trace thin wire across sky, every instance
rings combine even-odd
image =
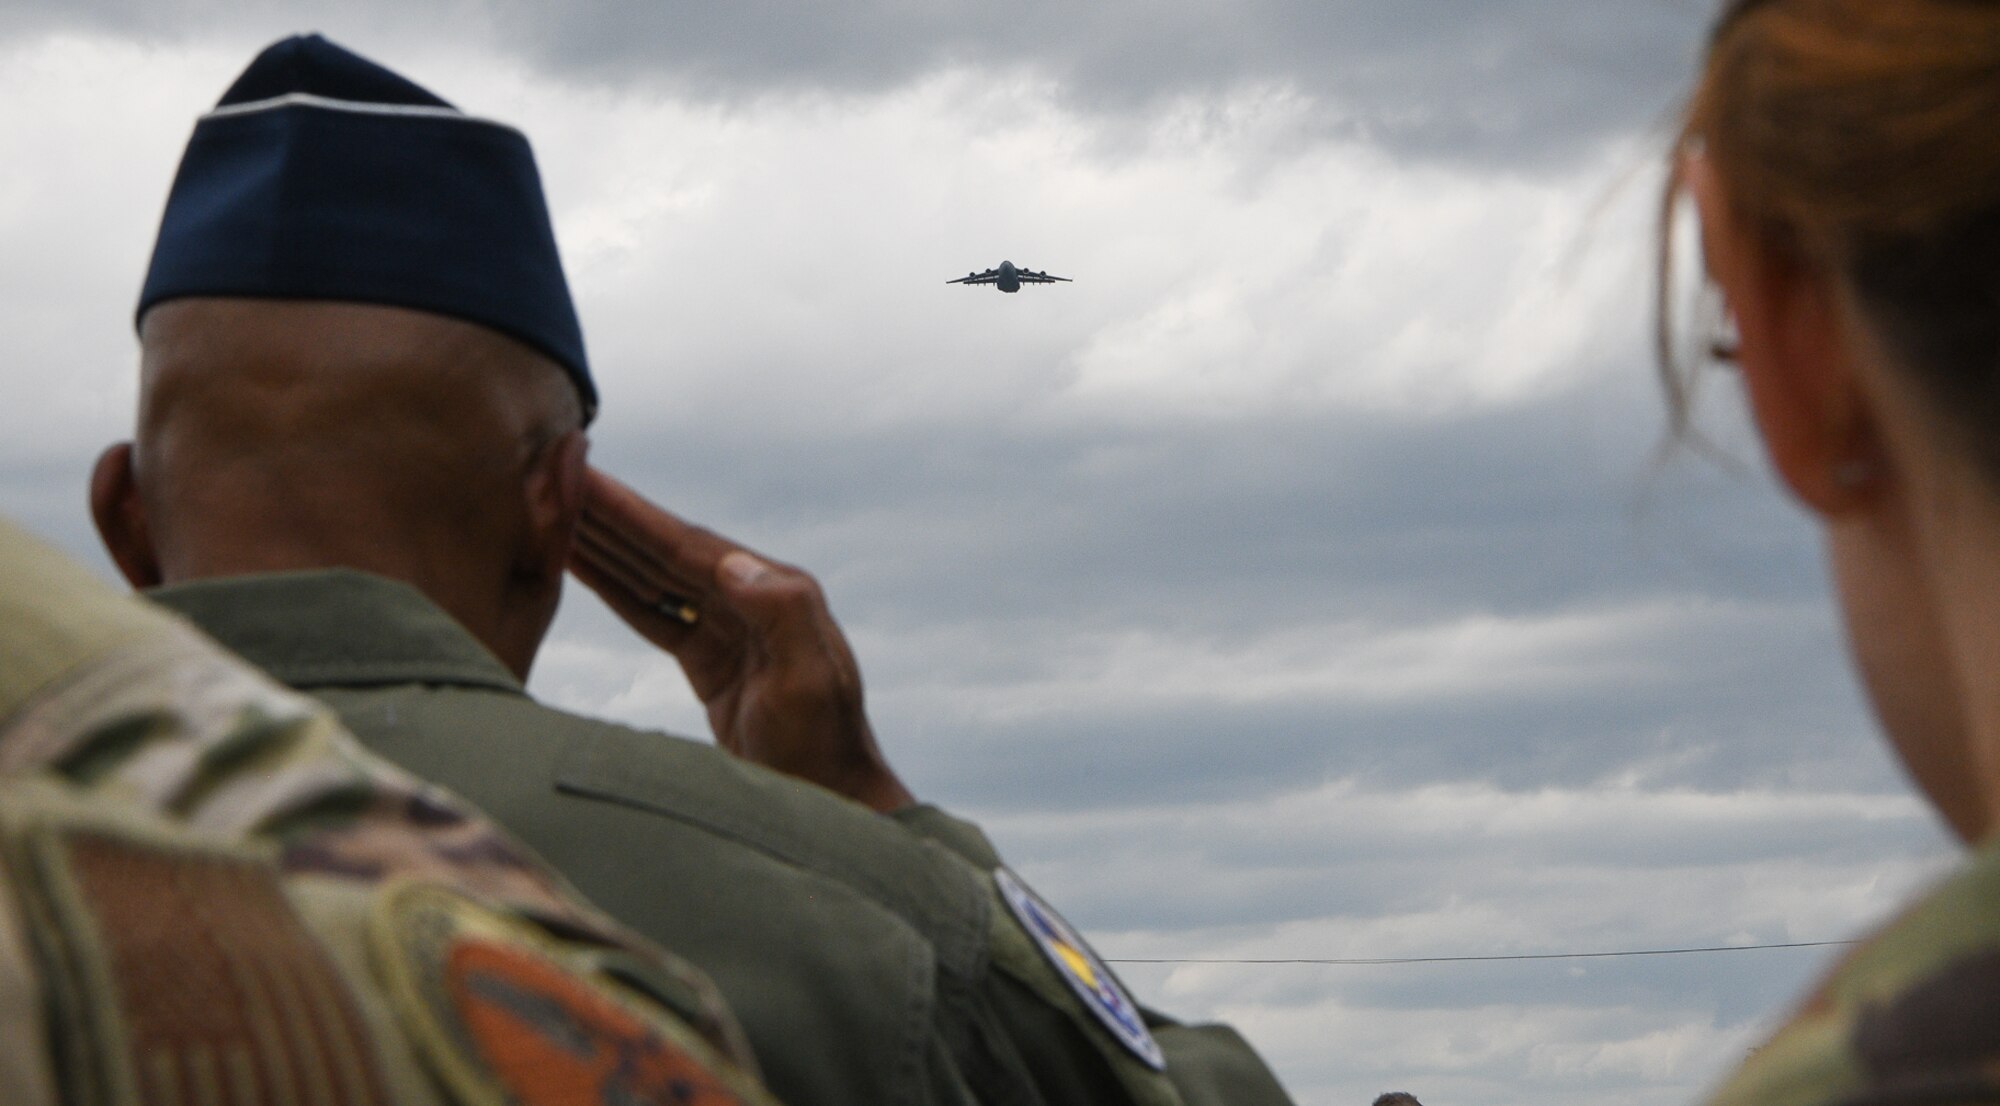
[[[1458,956],[1369,958],[1144,958],[1106,959],[1109,964],[1129,964],[1291,965],[1373,966],[1419,964],[1564,960],[1672,956],[1796,949],[1813,949],[1849,946],[1858,944],[1853,940],[1747,945],[1591,952]]]

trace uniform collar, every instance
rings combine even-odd
[[[166,586],[146,592],[148,598],[186,617],[224,645],[286,684],[303,689],[413,683],[478,687],[524,694],[521,684],[498,659],[446,613],[412,586],[348,568],[220,578]]]

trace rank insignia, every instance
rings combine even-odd
[[[1096,1018],[1126,1049],[1155,1071],[1165,1071],[1164,1054],[1146,1026],[1135,1002],[1081,936],[1047,903],[1004,866],[993,873],[997,887],[1015,917],[1059,974]]]
[[[558,945],[535,927],[438,888],[416,885],[400,888],[379,915],[375,936],[400,1012],[439,1074],[465,1100],[492,1106],[565,1106],[577,1102],[658,1106],[761,1106],[769,1101],[750,1080],[667,1011],[567,961]],[[577,1088],[595,1089],[587,1099],[576,1098]]]

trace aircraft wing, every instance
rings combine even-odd
[[[985,272],[970,274],[966,277],[949,280],[945,283],[972,284],[992,284],[997,282],[999,275],[998,271],[990,269]]]
[[[1037,271],[1021,270],[1016,277],[1023,283],[1039,283],[1072,282],[1070,278],[1060,277]]]

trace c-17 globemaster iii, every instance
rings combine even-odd
[[[1041,284],[1059,282],[1070,282],[1070,278],[1052,276],[1043,271],[1036,271],[1017,267],[1010,261],[1003,261],[998,268],[970,274],[966,277],[947,281],[951,283],[974,285],[996,285],[1003,293],[1014,293],[1019,291],[1022,284]]]

